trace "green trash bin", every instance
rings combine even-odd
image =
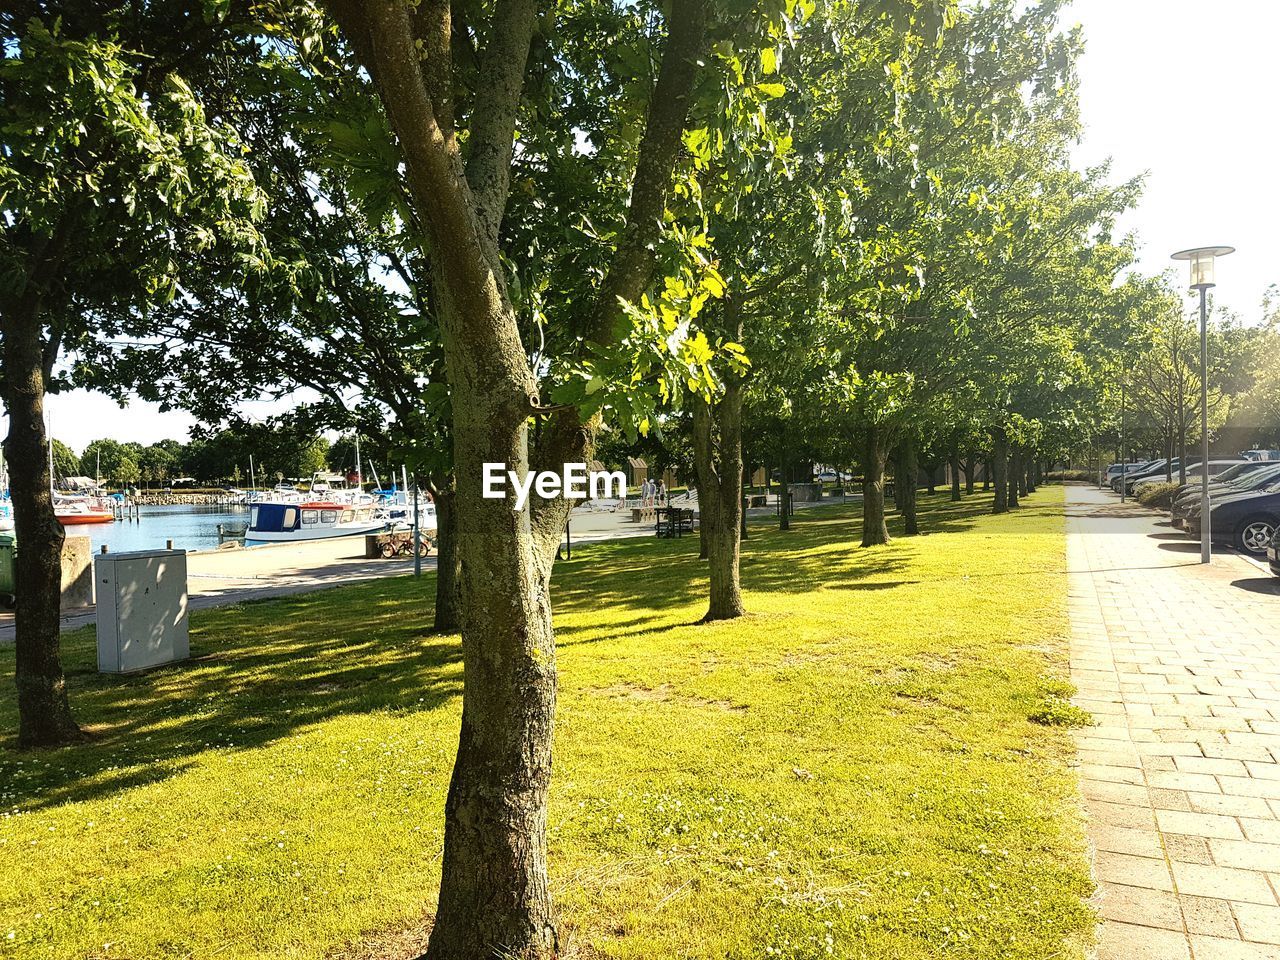
[[[15,566],[16,538],[10,534],[0,534],[0,602],[9,607],[13,607],[15,600]]]

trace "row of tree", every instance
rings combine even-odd
[[[74,385],[143,397],[224,424],[244,399],[307,394],[309,429],[358,430],[397,462],[408,462],[436,499],[441,534],[435,626],[460,632],[466,670],[459,750],[447,801],[443,875],[428,957],[554,956],[558,938],[547,878],[545,827],[557,685],[550,577],[570,503],[533,497],[524,510],[481,496],[482,463],[537,470],[593,459],[608,447],[652,450],[696,474],[709,574],[708,622],[744,614],[739,578],[744,460],[776,466],[785,478],[813,459],[849,467],[863,476],[863,545],[886,544],[885,476],[946,460],[972,491],[975,464],[988,464],[997,513],[1016,507],[1040,466],[1115,431],[1118,372],[1129,368],[1134,325],[1177,313],[1162,283],[1129,273],[1134,252],[1111,228],[1139,186],[1071,167],[1079,34],[1058,29],[1059,0],[822,0],[683,0],[562,4],[528,0],[342,0],[284,5],[208,0],[200,16],[175,0],[128,5],[27,0],[0,12],[0,72],[3,366],[15,513],[25,559],[18,576],[17,677],[24,746],[76,740],[57,651],[60,535],[49,501],[42,412],[44,392]],[[918,532],[914,483],[896,484],[906,533]]]
[[[1142,452],[1180,462],[1176,479],[1185,483],[1188,462],[1198,459],[1201,430],[1201,389],[1207,387],[1211,455],[1234,456],[1246,448],[1280,448],[1280,313],[1264,303],[1264,323],[1245,326],[1228,318],[1207,327],[1210,364],[1206,376],[1201,373],[1199,324],[1182,309],[1179,296],[1164,292],[1165,307],[1162,313],[1137,317],[1120,353],[1124,361],[1115,385],[1124,392],[1111,439],[1117,459]]]
[[[254,422],[209,432],[185,442],[168,438],[149,445],[107,438],[91,441],[79,456],[55,438],[52,445],[55,477],[86,476],[116,487],[164,486],[178,478],[187,478],[203,485],[248,484],[252,474],[260,485],[273,483],[285,478],[306,480],[318,471],[337,470],[344,473],[354,468],[353,439],[343,438],[336,444],[305,429],[298,429],[286,422],[264,423]]]

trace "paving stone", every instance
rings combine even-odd
[[[1099,879],[1107,882],[1156,890],[1173,891],[1173,886],[1169,866],[1164,859],[1141,857],[1126,854],[1098,851],[1095,857],[1095,871]]]
[[[1082,779],[1080,786],[1083,796],[1091,800],[1098,800],[1142,806],[1148,803],[1148,792],[1146,786],[1098,780]],[[1264,800],[1262,804],[1264,814],[1269,811]],[[1235,798],[1242,800],[1251,798]]]
[[[1172,867],[1178,892],[1191,895],[1270,905],[1277,903],[1274,893],[1265,875],[1261,872],[1232,868],[1185,863],[1174,860]]]
[[[1188,773],[1219,774],[1235,776],[1244,776],[1249,773],[1243,761],[1201,757],[1179,757],[1174,760],[1177,769]]]
[[[1214,863],[1223,866],[1257,870],[1280,870],[1280,845],[1246,841],[1213,839],[1206,841]]]
[[[1187,937],[1182,933],[1120,922],[1108,922],[1103,924],[1099,937],[1097,960],[1192,960]]]
[[[1147,779],[1150,786],[1155,787],[1205,793],[1220,792],[1218,781],[1211,775],[1175,772],[1149,771]]]
[[[1089,827],[1089,837],[1096,850],[1158,859],[1164,855],[1159,835],[1153,826],[1149,829],[1138,829],[1096,822]],[[1208,856],[1208,847],[1206,843],[1205,851]],[[1207,859],[1199,862],[1213,862]]]
[[[1116,783],[1141,784],[1145,782],[1142,770],[1135,767],[1114,767],[1100,764],[1082,763],[1078,769],[1082,780],[1108,781]]]
[[[1241,817],[1239,821],[1247,838],[1251,840],[1269,844],[1280,844],[1280,822],[1275,819],[1258,819]]]
[[[1219,899],[1185,895],[1180,895],[1179,899],[1187,932],[1191,934],[1233,939],[1239,936],[1238,929],[1232,914],[1229,902]]]
[[[1280,948],[1265,944],[1249,943],[1244,941],[1192,935],[1189,939],[1197,960],[1280,960]],[[1183,954],[1175,954],[1180,958]]]
[[[1256,568],[1236,556],[1220,553],[1206,567],[1163,549],[1158,515],[1081,486],[1068,488],[1068,554],[1073,676],[1081,681],[1079,698],[1097,706],[1098,726],[1077,735],[1089,834],[1102,891],[1099,960],[1189,960],[1193,948],[1195,960],[1280,960],[1280,943],[1272,942],[1280,913],[1280,631],[1275,631],[1275,598],[1239,589],[1236,582],[1257,577]],[[1175,895],[1186,934],[1181,935],[1170,913]],[[1171,867],[1174,892],[1163,884]]]
[[[1183,931],[1183,917],[1178,897],[1171,892],[1117,884],[1104,881],[1100,885],[1098,904],[1103,917],[1108,920],[1178,931]]]
[[[1240,840],[1243,836],[1240,825],[1233,817],[1210,814],[1160,810],[1156,812],[1157,826],[1162,831],[1190,835]]]
[[[1272,906],[1244,903],[1235,903],[1232,908],[1239,926],[1240,932],[1244,940],[1280,945],[1280,906]]]
[[[1138,828],[1155,828],[1154,811],[1149,807],[1090,800],[1085,799],[1085,807],[1090,817],[1102,822],[1118,826]]]
[[[1237,817],[1271,818],[1271,810],[1266,800],[1261,798],[1219,794],[1187,793],[1187,797],[1191,810],[1196,812],[1218,814]]]
[[[1188,794],[1183,791],[1152,788],[1148,790],[1148,795],[1152,805],[1157,809],[1192,811],[1193,809],[1188,798]],[[1253,798],[1238,798],[1243,800]]]
[[[1170,834],[1162,834],[1164,848],[1169,859],[1198,864],[1211,864],[1215,862],[1211,853],[1210,842],[1204,838]]]

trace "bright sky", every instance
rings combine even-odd
[[[1249,323],[1258,321],[1260,301],[1269,284],[1280,283],[1280,188],[1274,175],[1280,155],[1274,96],[1280,85],[1280,60],[1275,45],[1280,33],[1280,3],[1254,0],[1072,0],[1063,25],[1083,24],[1088,49],[1080,65],[1085,139],[1076,153],[1079,165],[1090,165],[1112,157],[1114,180],[1149,172],[1142,204],[1124,219],[1121,229],[1139,233],[1143,271],[1155,273],[1173,266],[1167,255],[1187,247],[1223,244],[1238,247],[1238,253],[1218,262],[1216,300]],[[106,398],[81,392],[48,398],[56,436],[78,452],[98,436],[149,443],[167,437],[186,439],[193,420],[183,413],[160,413],[154,406],[137,402],[123,410]],[[1186,267],[1179,263],[1176,276],[1181,283]],[[271,410],[265,405],[254,414],[264,416]]]
[[[1280,2],[1254,0],[1072,0],[1063,24],[1081,23],[1087,46],[1080,66],[1082,115],[1087,130],[1076,155],[1079,165],[1093,165],[1111,156],[1114,180],[1148,172],[1142,203],[1122,222],[1122,229],[1139,233],[1142,271],[1151,273],[1173,266],[1167,255],[1184,248],[1217,245],[1236,246],[1237,252],[1217,262],[1215,300],[1249,324],[1260,320],[1260,303],[1268,285],[1280,283],[1280,189],[1275,176],[1280,135],[1274,99],[1280,80],[1276,41],[1280,34]],[[1188,274],[1186,264],[1178,263],[1175,276],[1180,284]]]

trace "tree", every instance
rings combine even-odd
[[[229,131],[209,121],[187,85],[171,70],[154,71],[140,90],[138,59],[117,44],[93,37],[76,38],[64,35],[65,23],[31,20],[15,32],[6,17],[0,64],[0,123],[6,142],[0,157],[0,194],[6,227],[0,247],[0,317],[4,318],[0,383],[10,416],[8,448],[16,529],[26,558],[17,571],[16,656],[21,745],[57,745],[80,737],[68,705],[59,652],[60,553],[64,534],[53,513],[45,448],[43,408],[45,390],[60,385],[57,362],[65,346],[88,351],[119,333],[145,337],[149,308],[173,295],[183,267],[197,257],[206,267],[234,253],[242,265],[262,262],[251,220],[261,212],[261,201]]]
[[[145,482],[163,484],[172,476],[177,464],[177,458],[181,446],[174,441],[162,441],[144,448],[137,457],[140,476]]]
[[[606,406],[642,424],[660,393],[686,380],[700,390],[715,351],[680,320],[696,313],[707,296],[686,283],[645,304],[659,268],[658,243],[679,235],[662,223],[693,103],[699,92],[716,99],[733,75],[709,55],[712,23],[723,35],[722,59],[733,53],[733,29],[709,0],[676,0],[665,13],[655,6],[582,8],[576,29],[554,28],[553,13],[529,0],[503,0],[491,12],[452,10],[445,4],[363,3],[340,0],[329,5],[360,62],[374,80],[403,156],[413,210],[426,238],[451,400],[462,578],[462,639],[465,670],[462,731],[446,809],[443,880],[428,957],[550,956],[557,944],[546,874],[545,822],[555,698],[555,664],[548,577],[569,507],[567,501],[535,499],[522,510],[481,495],[481,464],[496,461],[518,472],[589,459],[601,415]],[[575,356],[556,371],[561,386],[545,404],[539,381],[545,370],[525,348],[513,280],[528,255],[503,243],[514,168],[567,148],[575,136],[574,117],[551,107],[546,97],[594,87],[597,77],[616,84],[604,109],[612,107],[615,136],[580,165],[610,172],[610,179],[580,183],[622,202],[616,232],[594,238],[589,263],[604,261],[600,274],[578,270],[580,296],[567,302],[575,317],[563,333]],[[522,112],[530,129],[530,151],[517,158],[512,149]],[[478,52],[457,70],[450,52],[470,48],[474,36]],[[656,376],[655,363],[684,370],[680,378]],[[557,213],[574,223],[584,208],[576,204]],[[744,8],[738,24],[754,28],[758,17]],[[650,372],[633,381],[624,379],[637,362]],[[657,83],[647,83],[650,61],[656,52]],[[535,34],[537,74],[527,70]]]
[[[55,438],[51,441],[53,452],[53,465],[55,477],[66,478],[72,476],[79,475],[80,462],[72,450],[60,441]]]

